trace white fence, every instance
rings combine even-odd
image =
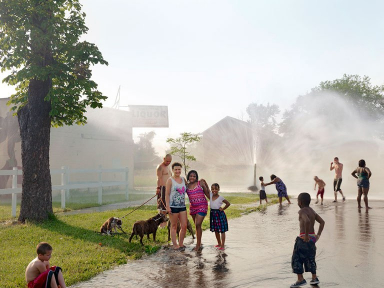
[[[128,178],[128,168],[102,169],[101,165],[98,169],[70,169],[64,166],[60,169],[50,169],[51,175],[61,174],[61,185],[52,185],[52,190],[61,190],[61,208],[65,209],[65,204],[66,198],[69,194],[70,189],[98,188],[98,204],[102,204],[103,187],[121,186],[125,186],[125,197],[127,201],[129,199]],[[11,170],[0,170],[0,175],[7,175],[12,176],[12,188],[0,189],[0,195],[12,194],[12,217],[16,217],[17,194],[22,192],[22,188],[17,188],[17,176],[22,174],[22,170],[18,170],[16,166]],[[83,173],[98,173],[98,182],[71,183],[69,181],[69,175],[74,174],[80,174]],[[102,181],[102,177],[103,173],[123,173],[124,181]]]

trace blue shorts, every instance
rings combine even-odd
[[[186,207],[182,207],[178,208],[170,207],[171,211],[171,213],[176,214],[174,213],[179,213],[185,211],[186,211]]]
[[[207,213],[199,212],[197,214],[204,217],[208,214]]]

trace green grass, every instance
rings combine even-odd
[[[66,208],[64,209],[61,208],[61,203],[60,196],[53,197],[52,201],[53,212],[55,213],[67,211],[76,210],[93,207],[99,207],[98,200],[98,196],[97,192],[80,192],[76,193],[71,193],[71,198],[66,201]],[[11,219],[11,211],[12,211],[10,199],[2,199],[0,205],[0,222]],[[103,205],[125,202],[125,194],[121,193],[103,193]],[[146,200],[153,196],[145,193],[135,192],[136,193],[129,192],[129,201]],[[20,211],[20,200],[19,198],[16,207],[16,214],[18,215]]]
[[[150,218],[157,213],[155,206],[143,206],[130,215],[123,219],[123,229],[128,233],[127,235],[105,236],[95,233],[104,221],[112,215],[122,217],[135,208],[130,208],[89,214],[69,215],[58,215],[43,223],[11,224],[0,224],[0,268],[0,279],[2,288],[15,287],[25,287],[24,273],[26,265],[36,256],[35,247],[39,242],[46,241],[54,247],[53,254],[50,262],[63,268],[64,275],[68,286],[78,282],[88,280],[101,272],[112,268],[117,265],[126,264],[128,259],[139,259],[145,254],[151,254],[157,252],[167,241],[168,236],[167,229],[159,229],[156,237],[158,242],[154,243],[152,239],[148,240],[144,238],[144,246],[140,245],[139,239],[133,238],[132,243],[129,243],[129,236],[133,223],[138,220]],[[234,204],[225,211],[229,219],[238,217],[260,209],[264,209],[265,205],[256,208],[250,204],[259,202],[257,194],[227,195],[226,199]],[[209,217],[206,217],[203,223],[203,229],[209,228]],[[270,203],[277,203],[277,198],[269,196]]]

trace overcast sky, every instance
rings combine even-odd
[[[253,102],[278,104],[282,110],[289,108],[297,96],[305,93],[321,81],[339,78],[345,73],[371,76],[373,84],[384,85],[383,69],[384,65],[384,1],[327,0],[319,1],[297,0],[267,0],[263,1],[251,0],[196,0],[192,1],[174,0],[149,1],[143,0],[82,0],[83,8],[87,15],[86,20],[90,32],[83,38],[97,45],[110,65],[93,67],[93,76],[102,92],[110,98],[103,104],[109,108],[114,104],[119,85],[121,89],[120,105],[165,105],[169,107],[169,128],[147,129],[135,129],[136,134],[152,130],[157,133],[156,144],[164,143],[166,138],[184,132],[201,132],[226,116],[246,119],[246,107]],[[1,97],[8,97],[14,90],[0,83]]]

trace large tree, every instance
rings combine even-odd
[[[153,140],[156,134],[154,131],[149,131],[151,132],[141,134],[139,135],[139,139],[138,143],[135,143],[135,152],[134,154],[135,162],[149,162],[157,158],[161,161],[160,157],[158,157],[158,156],[153,145]]]
[[[80,37],[89,30],[85,25],[85,15],[81,10],[81,5],[78,0],[1,0],[0,5],[0,63],[2,72],[11,70],[10,74],[2,81],[11,85],[16,85],[16,93],[11,96],[9,103],[17,114],[20,128],[23,172],[23,177],[21,209],[18,221],[33,220],[45,220],[52,212],[52,193],[49,163],[50,127],[86,123],[85,111],[87,106],[94,108],[102,107],[101,101],[107,98],[97,90],[97,84],[91,80],[92,73],[89,66],[100,63],[107,64],[99,50],[94,44],[84,41],[80,41]]]

